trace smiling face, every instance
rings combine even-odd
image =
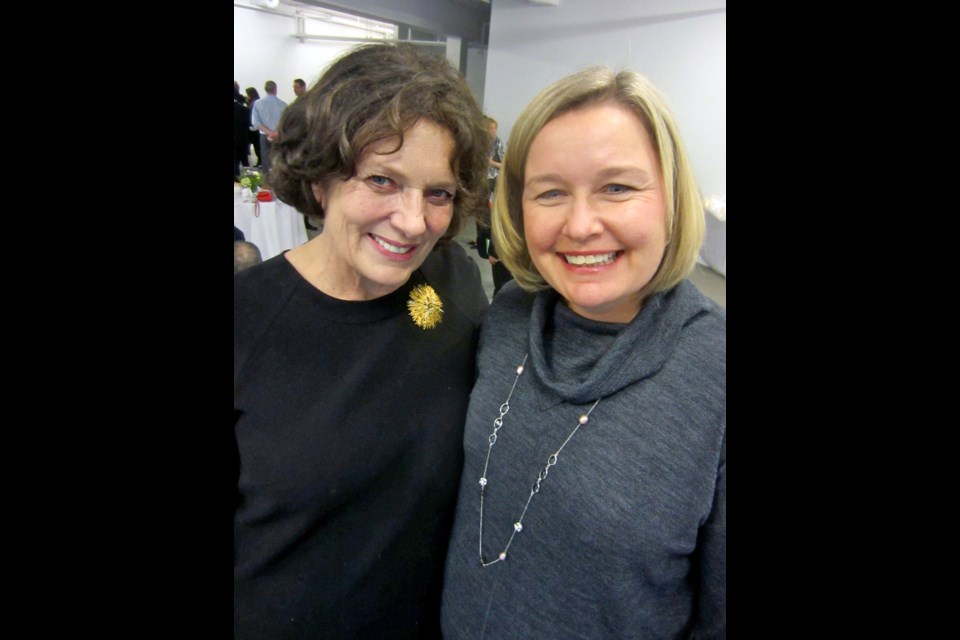
[[[526,161],[522,208],[527,249],[537,270],[579,316],[606,322],[628,322],[639,312],[642,302],[640,290],[653,278],[663,257],[666,242],[664,190],[660,167],[650,136],[640,118],[628,108],[615,102],[602,102],[566,112],[545,125],[533,141]]]
[[[450,131],[430,121],[421,120],[405,132],[403,146],[394,152],[399,139],[395,137],[375,142],[364,150],[357,163],[355,176],[347,180],[335,179],[325,186],[313,185],[313,193],[324,209],[324,230],[317,239],[322,249],[324,266],[321,289],[335,297],[348,300],[367,300],[383,296],[401,287],[420,266],[451,223],[457,181],[450,165],[454,150],[454,141]]]

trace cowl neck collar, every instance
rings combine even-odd
[[[696,316],[708,310],[707,300],[690,281],[684,280],[674,288],[649,296],[636,317],[622,327],[618,335],[582,381],[562,380],[556,376],[545,351],[544,332],[557,304],[562,304],[559,295],[553,290],[539,292],[534,299],[529,326],[529,359],[535,373],[543,407],[562,402],[581,404],[608,396],[634,383],[653,375],[662,368],[676,347],[683,327]],[[593,329],[599,333],[609,333],[610,325],[578,317],[577,321],[581,328]]]

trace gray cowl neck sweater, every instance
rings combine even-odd
[[[650,296],[636,317],[626,324],[600,323],[575,315],[552,290],[530,295],[511,282],[498,293],[484,321],[478,356],[478,377],[471,396],[463,441],[465,456],[456,516],[446,562],[442,618],[444,637],[461,640],[679,638],[725,638],[725,312],[685,280],[671,290]],[[581,414],[600,397],[589,424],[572,438],[523,518],[523,528],[510,547],[506,561],[482,569],[477,550],[488,560],[503,550],[539,470],[569,434]],[[525,353],[529,355],[485,472],[491,424],[510,389]],[[484,537],[479,547],[479,477],[489,478],[483,511]]]
[[[679,336],[684,327],[699,315],[718,308],[701,294],[691,282],[685,280],[669,291],[655,294],[646,300],[639,314],[628,324],[599,323],[579,317],[558,300],[558,294],[552,290],[540,293],[534,298],[529,327],[529,360],[541,385],[541,399],[547,406],[562,401],[580,404],[608,396],[659,371],[674,350]],[[559,333],[564,339],[554,340]]]

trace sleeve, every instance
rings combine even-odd
[[[258,128],[261,123],[259,112],[259,108],[260,102],[259,100],[255,102],[251,111],[251,126]]]
[[[699,581],[694,622],[689,636],[690,640],[713,639],[726,639],[726,535],[725,528],[726,520],[725,443],[724,434],[719,461],[713,506],[711,513],[700,529],[698,537],[698,567]]]
[[[479,226],[478,228],[476,240],[476,250],[479,256],[483,259],[488,259],[488,248],[491,243],[489,229]]]
[[[497,252],[493,243],[492,235],[488,243],[487,253],[491,256],[499,260],[499,256]]]
[[[239,449],[236,436],[236,426],[242,414],[240,410],[234,409],[234,424],[231,433],[232,437],[230,442],[225,445],[231,459],[233,490],[233,503],[234,511],[239,508],[242,498],[239,487],[240,467],[240,458]]]

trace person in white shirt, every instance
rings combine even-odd
[[[251,118],[252,124],[258,128],[260,133],[261,166],[266,180],[269,181],[269,173],[271,166],[271,143],[277,138],[277,127],[283,111],[288,105],[276,96],[277,86],[274,81],[268,80],[264,86],[267,96],[256,101],[253,106]]]

